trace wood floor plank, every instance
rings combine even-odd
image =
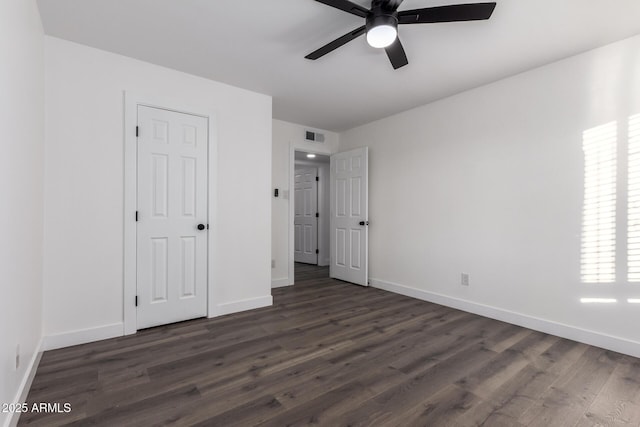
[[[489,426],[640,425],[640,360],[480,316],[372,288],[356,286],[327,278],[327,268],[296,264],[296,285],[273,290],[274,306],[208,319],[201,319],[148,329],[129,336],[46,352],[42,358],[26,402],[71,403],[71,413],[23,413],[18,425],[51,426],[73,425],[126,426],[275,426],[298,425],[352,426]]]
[[[257,425],[278,427],[284,426],[327,425],[331,425],[331,419],[340,418],[342,414],[370,399],[375,395],[358,382],[350,382],[344,385],[326,392],[291,409],[267,420]]]
[[[384,423],[391,422],[395,417],[400,416],[418,405],[423,401],[457,380],[468,372],[487,362],[495,353],[486,349],[480,344],[476,344],[462,350],[441,362],[434,365],[416,375],[412,376],[408,381],[391,388],[346,414],[351,419],[368,419],[373,423]]]
[[[481,399],[469,391],[460,388],[455,385],[449,385],[439,392],[428,398],[403,414],[394,418],[381,425],[387,427],[394,427],[400,425],[410,427],[415,426],[415,427],[431,425],[436,426],[444,426],[455,425],[460,416],[466,412],[472,407],[481,403]]]
[[[239,406],[193,425],[199,427],[222,426],[234,427],[235,426],[241,427],[246,426],[257,425],[266,419],[275,416],[273,414],[282,413],[282,406],[278,400],[274,397],[269,395],[265,395],[249,401]]]
[[[120,426],[134,426],[157,425],[171,418],[172,414],[181,406],[185,404],[200,400],[200,394],[196,386],[192,384],[131,403],[108,409],[69,424],[71,426],[101,425]]]
[[[554,426],[575,425],[580,419],[608,380],[616,365],[614,353],[594,347],[588,347],[579,360],[566,372],[558,378],[540,400],[520,417],[520,421],[527,425],[534,426]]]
[[[472,393],[477,396],[487,400],[491,398],[498,388],[514,376],[526,366],[528,362],[520,353],[513,350],[508,349],[495,355],[488,363],[466,376],[455,382],[457,386]]]
[[[640,359],[625,358],[622,362],[618,364],[600,392],[577,425],[581,426],[604,425],[617,425],[640,426]]]
[[[472,408],[460,417],[459,421],[461,425],[484,425],[491,426],[495,423],[501,425],[517,425],[521,424],[518,420],[520,416],[538,401],[543,393],[547,391],[552,383],[557,380],[557,375],[542,371],[529,364],[501,386],[486,400]]]

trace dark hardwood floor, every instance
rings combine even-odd
[[[140,331],[134,335],[44,353],[27,402],[71,403],[71,413],[25,413],[20,420],[20,425],[191,426],[280,426],[313,424],[327,426],[555,426],[640,425],[640,359],[585,345],[464,312],[370,288],[363,288],[327,278],[327,269],[296,264],[296,286],[273,290],[274,306],[212,319],[203,319]]]

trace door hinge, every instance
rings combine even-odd
[[[138,222],[139,220],[139,213],[137,210],[135,213],[135,221]]]
[[[316,218],[319,218],[319,213],[316,213],[315,217],[316,215]]]
[[[316,249],[316,254],[319,254],[319,249]]]
[[[136,137],[140,136],[139,135],[139,126],[136,126]]]
[[[135,299],[135,305],[137,308],[138,304],[138,297],[136,294]]]
[[[319,181],[319,177],[317,175],[315,179],[317,181]]]

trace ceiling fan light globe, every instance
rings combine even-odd
[[[375,48],[384,48],[389,46],[394,43],[397,37],[397,30],[395,26],[389,25],[380,25],[370,28],[367,32],[367,41],[369,45]]]

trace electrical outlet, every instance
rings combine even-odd
[[[464,286],[469,286],[470,284],[470,277],[468,273],[461,273],[461,285]]]
[[[272,259],[271,262],[271,267],[272,269],[276,267],[276,263],[275,259]]]
[[[20,366],[20,346],[19,343],[16,347],[15,364],[15,369],[18,370]]]

